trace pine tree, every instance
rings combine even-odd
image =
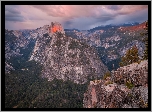
[[[135,46],[131,47],[133,48],[127,50],[125,56],[124,55],[121,59],[121,62],[118,64],[121,66],[125,66],[139,61],[138,50],[139,49]]]

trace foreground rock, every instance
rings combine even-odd
[[[138,63],[134,63],[127,66],[121,67],[116,70],[117,71],[112,71],[112,81],[117,83],[122,84],[127,83],[128,81],[135,85],[136,86],[140,86],[144,85],[148,83],[148,60],[143,60],[145,61],[141,61],[138,65]]]
[[[107,77],[106,79],[102,80],[98,80],[90,81],[90,83],[86,92],[85,94],[84,92],[83,107],[86,108],[147,108],[148,106],[148,85],[147,80],[148,80],[146,75],[148,74],[144,74],[142,73],[146,73],[147,69],[142,69],[143,70],[140,75],[139,73],[138,75],[134,74],[136,76],[132,77],[130,76],[132,75],[128,75],[127,74],[126,79],[132,79],[130,83],[126,84],[123,77],[119,77],[122,76],[125,76],[121,73],[117,71],[119,74],[117,78],[114,73],[113,75],[112,73],[113,77]],[[130,65],[132,68],[132,72],[136,69],[141,69],[140,67],[144,67],[143,68],[147,67],[148,63],[147,61],[144,61],[142,62],[136,66],[132,67],[134,66]],[[134,77],[135,79],[137,78],[138,80],[138,77],[143,77],[144,79],[142,80],[134,81]],[[120,69],[123,70],[126,72],[124,69],[126,67]],[[117,82],[114,82],[115,81]]]

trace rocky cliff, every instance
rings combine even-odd
[[[54,78],[66,80],[71,80],[75,82],[76,83],[84,83],[86,82],[88,78],[102,77],[104,73],[108,71],[107,67],[104,65],[98,56],[96,50],[92,47],[89,46],[85,43],[73,38],[65,36],[65,34],[62,26],[58,23],[51,23],[51,25],[46,26],[46,32],[44,33],[38,34],[38,39],[37,37],[36,43],[31,56],[29,60],[34,60],[41,63],[43,65],[42,76],[48,78],[49,81],[53,80]]]
[[[20,49],[26,48],[29,43],[29,41],[23,37],[24,36],[20,33],[22,32],[16,31],[10,30],[12,31],[5,30],[5,73],[8,73],[12,70],[14,70],[12,63],[11,64],[10,59],[14,57],[20,56],[24,55],[20,52],[22,50]]]
[[[149,61],[145,60],[140,63],[141,64],[134,63],[130,65],[122,67],[117,70],[112,72],[111,77],[106,77],[105,79],[99,80],[90,81],[90,83],[87,90],[84,94],[83,104],[84,108],[147,108],[148,106],[148,72],[147,74],[148,68],[148,62]]]

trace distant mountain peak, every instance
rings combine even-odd
[[[53,33],[51,34],[58,32],[64,33],[64,30],[61,24],[57,22],[51,22],[50,28],[49,29],[49,33]]]

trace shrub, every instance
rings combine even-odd
[[[148,103],[145,103],[144,106],[146,108],[148,108]]]
[[[112,81],[109,81],[105,83],[106,86],[110,84],[114,84],[113,83]]]
[[[110,72],[106,72],[103,77],[104,81],[107,77],[110,77],[111,76]]]
[[[127,81],[126,84],[127,88],[131,89],[132,88],[134,87],[134,83],[133,85],[130,81]]]

